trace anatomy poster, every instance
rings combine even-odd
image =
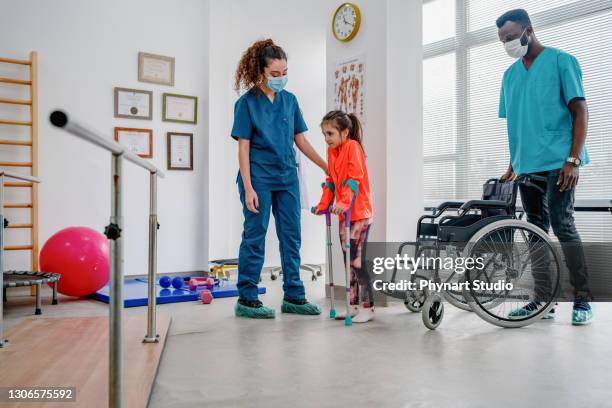
[[[356,114],[362,123],[365,123],[365,59],[362,55],[338,63],[335,69],[334,76],[334,105],[336,109]]]

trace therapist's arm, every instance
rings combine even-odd
[[[308,141],[303,133],[295,135],[294,141],[296,145],[303,154],[318,166],[327,174],[327,164],[325,160],[321,157],[311,145]]]
[[[240,172],[245,190],[245,203],[249,211],[254,213],[258,213],[258,197],[251,183],[250,166],[250,140],[240,138],[238,139],[239,145],[239,164]]]
[[[587,135],[588,121],[588,109],[586,101],[581,98],[576,98],[569,102],[568,107],[573,117],[572,142],[572,146],[569,157],[579,158],[584,147]],[[579,168],[574,166],[570,163],[566,163],[560,172],[559,178],[557,184],[561,192],[575,188],[578,183],[579,175]]]

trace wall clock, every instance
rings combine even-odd
[[[350,42],[357,34],[361,24],[361,13],[359,7],[352,3],[344,3],[338,7],[334,14],[332,22],[332,31],[336,39],[343,42]]]

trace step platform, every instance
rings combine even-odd
[[[123,289],[124,305],[125,308],[144,306],[148,305],[148,283],[147,279],[131,279],[125,281]],[[163,288],[157,283],[157,293],[156,300],[157,304],[161,304],[183,302],[195,301],[199,300],[200,292],[203,288],[191,292],[187,286],[181,289],[167,288]],[[214,286],[211,292],[213,298],[238,297],[238,291],[235,283],[227,281],[221,281],[220,284]],[[108,284],[101,289],[90,296],[94,299],[105,303],[109,303],[109,295],[110,287]],[[266,294],[266,287],[258,287],[258,294]]]

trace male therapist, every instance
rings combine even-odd
[[[574,291],[572,324],[583,325],[591,322],[593,314],[590,304],[591,294],[588,285],[588,276],[582,243],[574,223],[573,210],[575,190],[578,183],[580,167],[590,162],[585,146],[587,130],[588,112],[583,88],[581,68],[575,57],[557,49],[543,46],[537,39],[528,13],[522,9],[515,9],[505,13],[497,19],[498,36],[509,56],[517,60],[504,73],[500,96],[499,117],[507,119],[510,156],[510,165],[502,180],[511,180],[520,174],[537,174],[546,177],[548,182],[541,185],[543,192],[532,187],[520,186],[521,200],[529,221],[548,232],[550,225],[562,246]],[[543,305],[538,299],[538,294],[543,292],[542,285],[535,285],[536,300],[510,312],[509,317],[524,317],[538,311]],[[553,319],[555,311],[551,310],[544,318]]]

